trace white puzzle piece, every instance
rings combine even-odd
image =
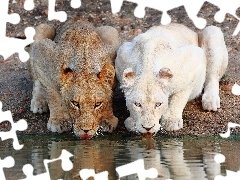
[[[220,133],[220,136],[223,138],[228,138],[230,136],[231,128],[240,127],[240,124],[230,122],[228,123],[227,132],[223,133]]]
[[[99,173],[96,174],[94,169],[82,169],[82,171],[81,169],[79,173],[80,177],[84,180],[87,180],[88,178],[93,177],[94,179],[95,180],[108,180],[108,172],[106,171]]]
[[[232,94],[236,95],[240,95],[240,86],[236,83],[235,83],[232,88]]]
[[[16,24],[20,22],[20,17],[17,13],[8,14],[8,6],[9,0],[0,0],[0,53],[5,59],[17,52],[21,61],[27,61],[29,58],[29,54],[24,49],[24,47],[32,43],[35,30],[31,27],[26,28],[25,31],[26,39],[23,40],[14,38],[6,37],[6,23]],[[168,11],[181,6],[184,6],[189,17],[194,23],[197,28],[204,28],[206,25],[206,20],[197,16],[205,1],[205,0],[194,0],[194,4],[192,0],[125,0],[130,2],[137,3],[137,6],[134,13],[135,16],[140,18],[144,17],[146,7],[152,8],[160,11],[163,13],[161,21],[162,24],[167,24],[171,22],[171,19],[167,12]],[[10,121],[12,128],[9,132],[0,132],[0,136],[2,140],[13,139],[13,146],[15,150],[19,150],[24,146],[19,144],[16,131],[24,131],[27,127],[26,121],[22,119],[17,122],[14,122],[10,111],[2,112],[2,104],[0,101],[0,123],[4,121]],[[44,160],[44,165],[47,172],[37,175],[33,175],[33,165],[27,164],[23,167],[23,171],[26,175],[26,179],[33,180],[43,179],[45,180],[50,179],[48,167],[48,163],[50,163],[58,160],[62,160],[62,167],[64,171],[68,171],[72,169],[72,163],[69,158],[73,155],[65,150],[62,150],[62,154],[58,158],[50,160]],[[154,167],[147,170],[144,169],[144,160],[140,159],[131,163],[115,168],[121,178],[122,177],[133,174],[138,174],[138,179],[142,180],[148,178],[156,178],[157,174],[157,170]],[[226,14],[229,14],[240,20],[240,18],[236,15],[236,11],[240,6],[240,0],[231,0],[227,1],[221,0],[208,0],[208,2],[220,8],[220,9],[214,16],[215,20],[219,22],[223,22]],[[55,6],[56,0],[48,0],[48,20],[50,21],[54,19],[64,22],[67,18],[67,13],[63,11],[55,12]],[[97,179],[107,179],[108,172],[106,171],[96,174],[94,170],[90,169],[82,169],[79,173],[82,178],[86,178],[91,176]],[[0,159],[0,165],[1,169],[0,174],[0,179],[6,179],[2,168],[10,168],[14,166],[14,160],[10,155],[4,159]],[[237,172],[227,171],[227,177],[217,176],[214,180],[225,179],[240,179],[240,171]],[[110,0],[113,14],[119,12],[124,0]],[[34,0],[25,0],[24,5],[24,9],[28,11],[34,9]],[[229,123],[227,132],[220,134],[223,137],[230,137],[230,129],[240,125],[235,123]],[[72,8],[79,8],[81,5],[81,0],[71,0],[70,4]],[[232,89],[232,93],[236,95],[240,95],[239,85],[235,84]],[[240,24],[239,22],[233,34],[234,36],[238,34],[240,30]],[[216,162],[221,163],[225,160],[220,156],[215,158]],[[13,0],[12,3],[16,3],[18,1]]]
[[[145,180],[146,178],[150,178],[152,179],[157,178],[158,174],[158,172],[156,168],[151,168],[147,170],[145,170],[144,164],[144,160],[142,159],[140,159],[133,162],[116,168],[117,173],[118,171],[119,178],[122,177],[129,176],[127,175],[137,174],[139,180]]]
[[[14,38],[6,37],[6,23],[8,22],[14,24],[15,24],[19,23],[20,19],[20,16],[17,14],[16,13],[8,15],[8,6],[9,0],[1,0],[0,3],[0,29],[0,55],[2,55],[4,59],[8,58],[8,57],[17,52],[19,53],[19,57],[21,61],[26,61],[29,59],[29,55],[24,49],[25,47],[33,42],[33,37],[35,33],[35,32],[34,28],[30,27],[29,27],[25,29],[26,39],[18,39]]]
[[[170,23],[171,19],[167,12],[168,11],[181,6],[184,6],[189,17],[193,22],[197,28],[201,29],[205,27],[206,25],[206,20],[197,16],[201,8],[206,1],[204,0],[195,0],[193,4],[193,0],[167,0],[169,1],[161,0],[150,0],[146,1],[138,0],[125,0],[133,3],[137,3],[137,6],[134,12],[134,15],[139,18],[143,18],[145,15],[145,9],[146,7],[158,10],[162,12],[162,15],[161,24],[166,25]],[[238,0],[232,0],[225,2],[227,1],[221,0],[208,0],[208,2],[220,8],[220,11],[217,12],[215,16],[215,20],[219,22],[223,22],[227,13],[232,15],[240,21],[240,17],[236,16],[236,11],[240,5],[240,1]],[[122,5],[124,0],[118,0],[116,3],[116,0],[109,0],[111,1],[112,13],[116,13],[120,11]],[[233,35],[237,35],[240,30],[240,23],[239,23]]]
[[[15,53],[19,53],[19,59],[24,62],[28,60],[29,59],[29,55],[25,50],[24,48],[28,45],[34,42],[33,38],[35,34],[35,31],[33,27],[29,27],[25,29],[25,31],[26,39],[19,39],[11,37],[6,37],[6,23],[8,22],[12,24],[17,24],[20,22],[20,18],[19,14],[14,13],[12,14],[8,14],[8,10],[9,0],[1,0],[0,3],[0,35],[0,55],[2,55],[4,59],[8,58],[9,57],[13,54]],[[48,3],[48,20],[50,21],[54,19],[58,20],[62,22],[66,21],[67,17],[67,16],[66,12],[62,11],[56,12],[55,10],[55,6],[56,0],[49,0]],[[34,7],[34,1],[32,0],[26,0],[24,4],[24,9],[29,11],[33,9]],[[79,8],[81,5],[81,1],[79,0],[72,0],[70,5],[74,8]]]
[[[28,11],[35,9],[34,8],[34,0],[25,0],[24,5],[24,9]]]
[[[79,8],[81,5],[81,0],[71,0],[71,7],[74,8]]]
[[[50,176],[48,166],[49,163],[54,162],[60,160],[62,161],[61,165],[63,170],[66,171],[68,171],[72,169],[73,167],[73,165],[70,159],[73,155],[67,151],[63,149],[61,155],[57,158],[51,160],[45,159],[44,162],[44,166],[46,170],[46,172],[41,174],[35,175],[33,175],[33,170],[34,170],[32,165],[30,164],[28,164],[24,165],[22,169],[24,173],[26,176],[26,178],[21,180],[50,180]]]
[[[27,129],[27,122],[23,119],[22,119],[15,123],[14,121],[13,123],[13,119],[10,111],[7,111],[3,112],[2,109],[2,102],[0,102],[0,123],[4,121],[8,121],[10,122],[12,127],[10,131],[4,132],[0,132],[0,136],[2,140],[3,141],[7,139],[13,139],[13,147],[15,150],[19,150],[22,149],[23,145],[20,145],[17,136],[16,131],[23,131]]]
[[[9,168],[13,167],[15,163],[14,159],[10,156],[7,157],[2,160],[0,157],[0,178],[1,180],[5,180],[6,179],[5,176],[3,169],[4,168]]]

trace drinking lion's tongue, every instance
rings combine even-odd
[[[93,136],[86,134],[80,135],[80,138],[83,139],[91,139],[92,137]]]

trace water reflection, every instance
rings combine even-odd
[[[226,169],[234,171],[238,171],[240,166],[240,162],[238,157],[240,157],[240,140],[218,140],[209,138],[191,139],[166,139],[162,138],[148,139],[136,139],[136,138],[125,140],[118,138],[115,140],[99,139],[79,141],[74,140],[70,141],[59,141],[44,138],[35,140],[27,139],[24,140],[24,146],[23,150],[17,152],[9,147],[6,152],[6,145],[0,144],[1,150],[1,160],[7,156],[12,155],[16,162],[14,167],[9,169],[4,170],[7,179],[15,179],[26,178],[22,172],[22,168],[24,164],[29,163],[33,165],[35,175],[46,172],[43,165],[43,159],[51,159],[59,157],[62,149],[65,149],[74,155],[72,161],[74,165],[72,170],[65,172],[62,170],[60,161],[49,164],[49,168],[51,179],[62,179],[66,180],[81,179],[78,172],[82,169],[94,169],[96,173],[104,171],[108,171],[110,180],[118,179],[118,174],[114,168],[125,165],[139,159],[144,159],[145,169],[156,168],[158,172],[158,176],[156,179],[162,180],[167,179],[187,180],[192,179],[196,180],[211,179],[220,174],[225,175]],[[214,155],[220,152],[226,156],[226,163],[219,164],[214,161]],[[138,179],[136,174],[120,178],[123,179]],[[230,163],[232,160],[234,164]]]
[[[105,140],[85,141],[75,146],[74,150],[72,151],[74,155],[74,168],[69,172],[65,174],[64,179],[80,179],[79,172],[83,168],[94,169],[96,173],[108,170],[109,174],[109,179],[117,179],[115,168],[129,163],[139,159],[144,159],[145,165],[145,170],[153,167],[157,169],[159,174],[157,179],[161,180],[164,179],[176,179],[180,180],[197,179],[201,180],[206,179],[214,179],[215,176],[221,174],[221,169],[220,164],[217,164],[214,160],[214,155],[220,150],[218,144],[212,145],[212,148],[206,149],[206,151],[193,146],[187,150],[183,148],[184,142],[174,139],[170,139],[166,141],[159,141],[151,139],[141,139],[143,140],[127,141],[111,141]],[[64,141],[62,146],[60,142],[56,143],[53,143],[51,148],[55,155],[52,158],[58,157],[62,148],[67,148]],[[137,179],[136,174],[120,179]],[[54,169],[51,177],[57,177],[56,172],[60,172]],[[57,151],[55,145],[59,151],[56,155]],[[188,142],[185,142],[187,147]]]
[[[115,146],[117,149],[117,145],[113,142],[106,140],[89,140],[85,141],[77,142],[73,146],[72,142],[53,142],[50,147],[51,151],[51,158],[57,158],[61,153],[61,149],[66,149],[74,155],[73,161],[74,165],[72,170],[64,173],[61,169],[60,162],[56,165],[57,164],[52,164],[49,166],[51,174],[52,179],[56,178],[62,178],[66,180],[80,179],[79,172],[82,169],[94,169],[96,173],[104,171],[109,171],[109,179],[116,179],[117,176],[115,170],[115,165],[114,158]]]

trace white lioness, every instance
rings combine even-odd
[[[153,27],[145,33],[139,35],[130,42],[126,42],[119,48],[115,64],[117,78],[120,82],[125,95],[127,107],[130,112],[130,117],[125,120],[125,125],[128,130],[135,131],[145,134],[154,134],[160,129],[160,123],[167,131],[177,130],[183,127],[182,112],[187,102],[199,96],[204,88],[204,93],[202,97],[202,105],[205,110],[216,111],[220,108],[219,85],[219,81],[226,69],[228,62],[228,55],[224,40],[223,34],[219,28],[212,26],[205,28],[202,32],[198,34],[184,26],[179,24],[169,24],[171,25]]]

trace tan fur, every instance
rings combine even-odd
[[[47,111],[47,103],[50,110],[50,117],[48,123],[48,128],[50,131],[57,132],[69,131],[73,127],[74,133],[78,136],[86,135],[86,137],[92,137],[102,125],[104,131],[111,131],[117,127],[118,119],[113,115],[112,108],[112,90],[114,83],[115,71],[113,65],[116,54],[116,49],[118,46],[118,33],[114,27],[101,27],[107,29],[106,33],[112,32],[114,35],[111,40],[106,41],[104,32],[97,30],[88,22],[76,18],[67,22],[58,28],[53,42],[52,40],[56,30],[48,25],[41,25],[36,28],[36,42],[31,46],[30,72],[32,72],[34,84],[33,97],[31,104],[31,110],[35,113],[41,113]]]

